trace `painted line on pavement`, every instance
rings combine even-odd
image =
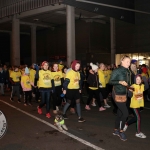
[[[51,128],[55,128],[53,129],[57,130],[62,133],[76,140],[81,143],[90,147],[96,150],[105,150],[93,144],[78,137],[70,133],[65,131],[61,131],[56,127],[52,124],[48,122],[33,115],[32,115],[29,113],[20,109],[21,108],[18,108],[2,100],[0,100],[0,102],[1,102],[19,111],[35,119],[36,120],[37,120],[51,127]]]

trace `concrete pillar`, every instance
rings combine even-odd
[[[115,64],[116,62],[115,61],[116,47],[116,38],[115,25],[115,19],[114,18],[110,18],[110,31],[111,45],[111,64]]]
[[[34,26],[31,26],[31,63],[36,63],[36,26],[32,25]]]
[[[11,42],[11,64],[14,65],[18,65],[16,66],[20,65],[20,23],[19,19],[16,18],[16,15],[14,15],[12,21],[12,27]]]
[[[74,7],[67,5],[66,8],[67,13],[66,11],[67,16],[66,21],[67,19],[67,62],[68,66],[70,66],[72,59],[73,61],[76,57],[75,50],[75,11]]]

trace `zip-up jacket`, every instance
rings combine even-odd
[[[100,86],[99,82],[98,75],[97,73],[92,74],[90,72],[89,75],[87,79],[87,83],[89,84],[89,87],[99,88],[99,84]]]
[[[120,67],[116,69],[112,72],[111,77],[109,83],[110,84],[114,85],[114,89],[116,94],[118,94],[122,95],[127,94],[127,88],[119,83],[119,81],[124,81],[129,84],[127,85],[129,86],[131,85],[131,81],[129,80],[131,80],[130,73],[129,69],[125,68],[122,66],[120,66]]]

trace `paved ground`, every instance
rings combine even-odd
[[[6,93],[6,96],[0,96],[0,109],[5,115],[7,117],[8,127],[7,133],[5,135],[0,141],[0,150],[90,150],[97,149],[102,150],[100,149],[111,150],[124,150],[128,149],[133,150],[149,150],[150,148],[149,144],[150,142],[150,107],[150,102],[146,102],[145,107],[149,108],[149,109],[143,109],[145,110],[141,113],[142,117],[142,131],[147,135],[147,139],[140,139],[135,136],[135,124],[129,127],[126,133],[128,140],[125,142],[121,141],[118,136],[113,136],[112,133],[114,125],[115,116],[112,113],[112,108],[108,109],[103,112],[99,112],[97,107],[92,107],[91,105],[92,110],[87,112],[84,108],[84,104],[82,104],[82,113],[87,122],[83,123],[77,123],[77,116],[70,113],[70,111],[67,112],[69,119],[65,121],[69,129],[68,132],[63,132],[65,133],[60,132],[53,127],[54,115],[52,113],[52,118],[48,119],[44,115],[37,115],[37,103],[32,103],[35,105],[26,107],[22,104],[24,103],[18,104],[17,101],[13,102],[9,101],[9,93]],[[43,108],[43,112],[46,110]]]

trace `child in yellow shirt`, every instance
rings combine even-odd
[[[21,86],[24,92],[25,96],[25,101],[24,105],[26,106],[29,105],[33,105],[31,104],[32,94],[32,86],[34,86],[34,84],[31,80],[29,74],[29,70],[26,66],[25,71],[21,78]]]
[[[131,107],[134,113],[134,117],[128,121],[127,122],[125,125],[124,129],[122,130],[126,131],[128,126],[136,122],[137,132],[135,135],[137,137],[142,138],[146,138],[146,134],[145,136],[141,131],[141,122],[140,107],[144,107],[144,100],[143,93],[148,87],[148,83],[145,77],[140,76],[142,75],[137,75],[136,78],[136,84],[134,84],[130,87],[134,88],[133,94],[131,98],[130,109]],[[142,79],[144,82],[144,84],[142,84]]]

